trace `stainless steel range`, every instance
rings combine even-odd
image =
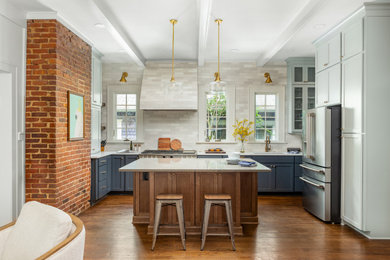
[[[197,154],[195,150],[144,150],[139,156],[139,158],[196,158]]]

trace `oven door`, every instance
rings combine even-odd
[[[305,175],[299,178],[302,180],[304,185],[303,192],[303,207],[312,214],[324,221],[331,221],[331,183],[327,183],[316,180],[309,177]]]

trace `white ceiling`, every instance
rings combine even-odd
[[[175,58],[182,60],[197,60],[202,61],[216,60],[217,54],[217,26],[214,20],[221,17],[224,21],[221,26],[221,59],[231,61],[256,61],[258,65],[282,63],[287,57],[301,57],[314,56],[314,48],[311,43],[316,39],[360,7],[365,0],[231,0],[81,0],[6,0],[28,13],[30,18],[37,16],[37,12],[55,11],[69,25],[76,30],[99,51],[104,55],[104,62],[129,62],[133,61],[141,65],[147,60],[163,60],[170,59],[171,55],[172,26],[168,20],[172,18],[178,19],[178,23],[175,27]],[[93,25],[99,23],[104,24],[106,28],[98,28]],[[201,20],[209,18],[209,22]]]

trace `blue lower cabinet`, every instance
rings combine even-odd
[[[90,202],[93,204],[100,199],[106,195],[111,189],[111,156],[101,158],[97,159],[91,159],[91,198]]]
[[[302,164],[302,156],[296,156],[295,159],[295,174],[294,172],[295,178],[294,191],[297,192],[303,192],[303,188],[304,184],[302,180],[298,177],[301,177],[302,175],[302,167],[300,167],[300,164]]]
[[[264,165],[272,170],[272,172],[259,172],[258,175],[258,192],[267,192],[274,191],[275,187],[275,168],[272,167],[272,165],[264,164]]]
[[[126,172],[125,174],[124,172],[124,191],[133,191],[133,179],[134,173],[130,172]],[[125,159],[125,165],[130,163],[138,159],[137,158],[136,156],[126,156]]]
[[[258,192],[292,192],[296,191],[296,178],[295,173],[296,163],[299,163],[299,158],[297,161],[295,157],[300,157],[301,162],[301,156],[265,156],[246,156],[266,166],[272,170],[268,173],[258,173]]]
[[[294,165],[290,164],[278,164],[273,166],[275,166],[275,191],[280,192],[293,192],[294,190]]]
[[[125,165],[125,156],[123,155],[112,155],[111,158],[111,166],[112,164],[111,171],[111,191],[124,191],[124,173],[120,172],[119,173],[119,168],[120,168]]]

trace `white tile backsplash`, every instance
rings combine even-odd
[[[198,112],[194,111],[144,111],[144,117],[143,121],[144,125],[144,143],[141,149],[157,149],[157,138],[164,137],[177,138],[181,140],[185,149],[195,149],[201,151],[213,147],[221,147],[225,150],[230,151],[238,151],[240,148],[240,144],[198,144]],[[225,62],[221,64],[221,78],[229,84],[233,84],[236,88],[236,119],[249,118],[249,88],[257,86],[264,88],[271,88],[275,85],[287,86],[287,70],[286,66],[273,66],[257,67],[255,62]],[[135,84],[141,87],[143,75],[143,69],[133,64],[103,64],[103,102],[106,102],[107,88],[110,85],[118,84],[122,73],[126,71],[129,75],[127,79],[130,84]],[[198,67],[198,86],[206,85],[213,80],[213,75],[217,68],[217,63],[213,62],[208,62],[202,67]],[[286,143],[279,144],[272,143],[272,151],[286,151],[286,147],[301,147],[301,136],[286,134]],[[264,144],[253,143],[249,143],[245,145],[247,151],[264,151]],[[128,144],[107,144],[107,150],[110,151],[128,148]],[[102,107],[102,123],[105,127],[107,123],[107,107]],[[265,72],[269,72],[273,81],[272,84],[266,85],[264,75]],[[102,138],[105,139],[107,135],[106,131],[102,131]],[[167,62],[163,61],[160,66],[166,66]],[[155,66],[159,66],[158,62],[154,62]]]

